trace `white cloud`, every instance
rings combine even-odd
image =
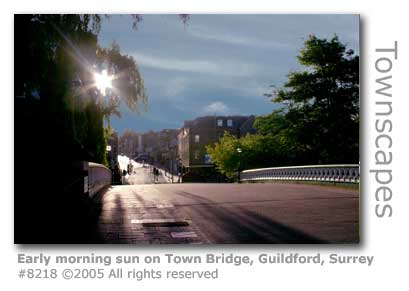
[[[268,40],[257,38],[241,35],[235,35],[230,32],[223,33],[212,31],[206,30],[202,28],[196,26],[189,29],[190,36],[191,35],[198,38],[217,41],[235,45],[241,45],[257,47],[266,48],[283,49],[281,50],[295,49],[294,44]]]
[[[211,75],[228,76],[233,77],[250,76],[255,74],[257,70],[256,64],[227,60],[212,60],[208,59],[204,60],[196,59],[186,59],[154,56],[135,52],[133,55],[138,65],[158,69],[197,73],[207,74]]]
[[[203,112],[207,114],[228,114],[230,111],[228,107],[222,102],[218,101],[216,101],[211,103],[204,108]]]

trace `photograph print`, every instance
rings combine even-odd
[[[131,14],[127,15],[79,14],[14,14],[14,244],[355,244],[360,242],[359,199],[360,172],[359,139],[360,112],[359,77],[359,15],[351,14],[227,14]]]

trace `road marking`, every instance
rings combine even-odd
[[[172,208],[175,206],[171,204],[159,204],[155,207],[160,208]]]
[[[174,238],[196,238],[197,236],[195,232],[171,232],[171,237]]]

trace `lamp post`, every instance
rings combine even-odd
[[[115,175],[114,159],[112,151],[111,152],[112,148],[111,145],[107,145],[106,148],[107,155],[109,160],[111,173],[111,184],[114,184],[115,177],[114,173]]]
[[[183,182],[181,181],[182,173],[182,162],[181,158],[177,158],[177,169],[178,179],[178,183],[179,183]]]
[[[237,172],[238,176],[238,183],[240,183],[240,172],[241,160],[241,156],[242,150],[239,146],[236,150],[238,154],[239,161],[238,162],[238,167],[237,171],[238,173]]]

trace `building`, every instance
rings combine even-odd
[[[207,153],[206,146],[218,142],[223,135],[227,132],[238,137],[248,134],[254,134],[255,132],[253,125],[255,118],[254,116],[204,116],[193,120],[185,121],[183,128],[179,131],[178,138],[178,150],[180,162],[184,169],[183,174],[184,181],[205,181],[214,180],[217,174],[212,163],[211,158]]]

